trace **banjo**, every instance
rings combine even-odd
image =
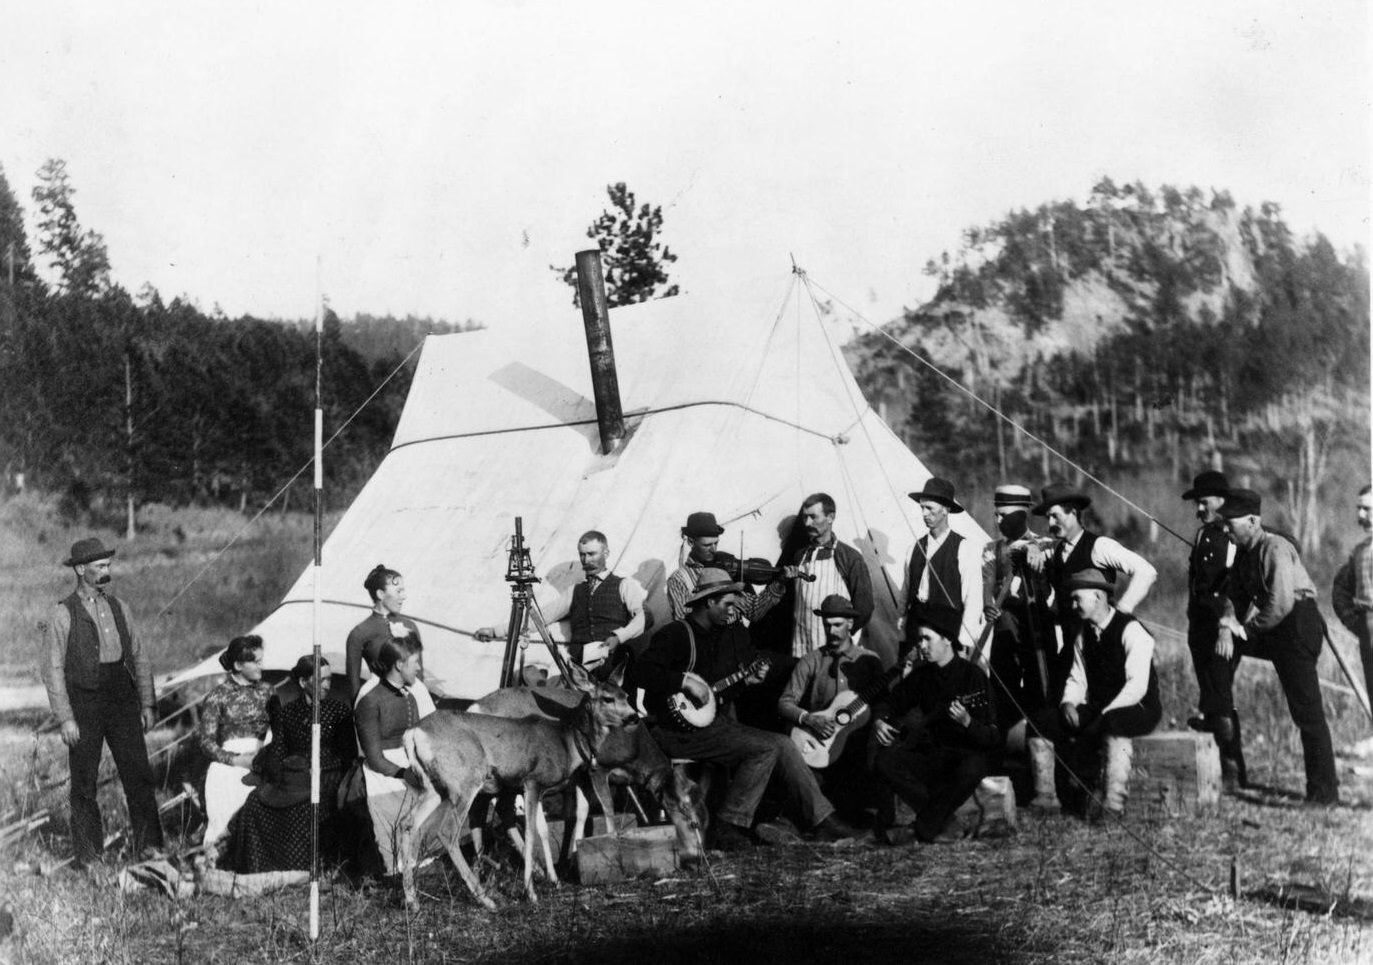
[[[769,657],[761,657],[748,665],[712,684],[707,684],[708,693],[706,701],[698,706],[693,698],[684,691],[679,691],[670,695],[666,702],[669,715],[680,726],[687,729],[701,729],[710,725],[716,716],[718,706],[717,695],[741,680],[767,668],[770,663]],[[706,680],[688,670],[683,677],[706,684]]]

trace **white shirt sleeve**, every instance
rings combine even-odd
[[[1114,604],[1116,609],[1130,615],[1144,599],[1157,578],[1157,571],[1148,561],[1110,537],[1099,536],[1093,545],[1091,558],[1094,565],[1100,568],[1105,567],[1116,569],[1128,575],[1128,582],[1126,588]]]
[[[645,627],[645,618],[644,607],[646,599],[646,591],[633,577],[626,577],[621,580],[619,594],[621,600],[632,617],[625,626],[611,632],[620,643],[637,638],[643,634]]]
[[[958,562],[962,592],[963,617],[962,628],[962,643],[971,650],[975,646],[984,625],[982,557],[983,545],[965,537],[959,546]]]
[[[1079,705],[1085,702],[1087,694],[1087,686],[1084,661],[1082,651],[1082,638],[1080,633],[1072,643],[1073,651],[1073,659],[1071,668],[1060,703],[1065,704]]]
[[[1125,663],[1125,683],[1117,696],[1102,710],[1103,714],[1112,710],[1137,704],[1144,698],[1147,691],[1154,648],[1154,639],[1138,621],[1133,621],[1122,634],[1122,644],[1126,654]]]

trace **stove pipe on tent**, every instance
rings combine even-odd
[[[594,399],[603,455],[613,453],[623,442],[625,431],[610,329],[608,319],[608,310],[599,248],[576,253],[575,260],[579,300],[582,311],[590,360]]]

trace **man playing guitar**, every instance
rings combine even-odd
[[[801,826],[812,828],[816,840],[836,840],[857,834],[834,817],[834,806],[824,797],[813,775],[788,737],[738,724],[729,705],[732,687],[715,694],[712,684],[730,677],[759,658],[749,639],[748,630],[733,619],[735,602],[743,587],[722,570],[707,568],[699,574],[696,590],[686,598],[687,618],[667,625],[657,632],[634,668],[635,683],[645,690],[652,734],[664,752],[673,758],[724,764],[734,772],[712,823],[712,846],[720,850],[738,850],[756,843],[751,830],[755,811],[774,768],[785,785],[790,803]],[[673,697],[683,692],[693,706],[702,707],[718,698],[721,710],[703,727],[694,727],[681,713],[672,711]],[[742,685],[757,684],[763,677],[762,669],[743,678]]]
[[[824,621],[825,641],[822,647],[803,656],[796,665],[778,702],[779,716],[801,729],[792,735],[805,754],[809,746],[816,756],[806,755],[811,767],[823,768],[819,777],[822,787],[843,814],[858,817],[868,803],[872,786],[867,765],[870,716],[860,710],[859,693],[879,683],[884,675],[881,660],[876,654],[858,646],[852,638],[853,627],[860,614],[847,597],[831,593],[813,612]],[[842,717],[851,704],[856,705],[846,721]]]
[[[987,696],[987,679],[982,670],[953,651],[962,625],[957,617],[933,610],[922,615],[916,641],[924,660],[887,695],[874,701],[874,735],[880,747],[874,766],[879,776],[917,813],[913,828],[916,838],[924,843],[953,840],[954,835],[944,829],[958,806],[974,791],[988,770],[988,754],[1000,741]],[[894,805],[888,796],[878,813],[879,840],[887,840],[886,832],[894,821]]]

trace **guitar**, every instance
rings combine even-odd
[[[718,703],[715,696],[747,677],[767,669],[771,662],[769,657],[761,657],[732,674],[708,686],[708,699],[699,707],[686,692],[680,691],[669,696],[666,701],[669,714],[678,725],[688,729],[701,729],[710,725],[716,717]],[[684,677],[705,683],[704,679],[688,671]]]
[[[886,672],[861,691],[841,691],[824,710],[809,713],[832,715],[837,726],[829,738],[822,738],[805,726],[795,725],[789,735],[809,767],[822,770],[840,757],[849,736],[867,723],[870,717],[870,702],[888,690],[919,658],[919,650],[915,647],[905,659]]]

